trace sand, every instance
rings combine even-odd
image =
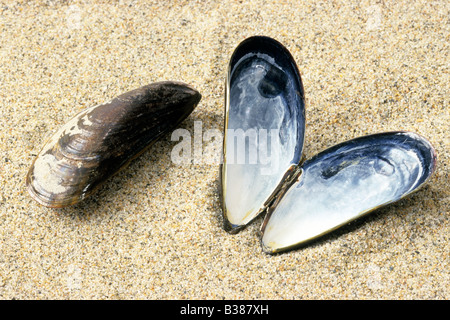
[[[0,263],[0,297],[4,299],[445,299],[450,299],[449,246],[449,78],[450,3],[446,1],[250,1],[0,1]],[[416,193],[303,249],[273,256],[262,253],[258,236],[260,218],[238,234],[232,236],[223,230],[219,191],[218,161],[211,161],[221,153],[216,144],[208,141],[198,144],[188,161],[175,164],[171,153],[180,141],[172,141],[170,133],[83,203],[64,209],[50,209],[41,206],[28,195],[25,186],[25,176],[33,160],[51,134],[78,112],[148,83],[164,80],[176,80],[190,83],[204,96],[195,111],[179,127],[194,136],[195,131],[219,133],[223,130],[224,84],[229,59],[235,47],[251,35],[265,35],[277,39],[290,50],[300,69],[307,99],[306,158],[344,140],[377,132],[407,130],[422,134],[435,146],[438,156],[437,170],[426,186]]]

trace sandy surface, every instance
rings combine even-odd
[[[450,299],[449,254],[449,75],[450,5],[448,1],[315,1],[162,1],[142,3],[138,1],[44,1],[16,2],[0,0],[0,297],[6,299],[372,299]],[[223,231],[219,198],[218,167],[206,160],[217,155],[213,143],[203,143],[204,160],[197,163],[174,164],[170,153],[177,143],[167,136],[118,175],[109,180],[95,195],[78,205],[64,209],[46,209],[32,200],[25,189],[25,176],[32,161],[50,135],[79,111],[151,82],[163,80],[180,80],[195,86],[204,95],[197,108],[180,127],[194,134],[194,128],[223,130],[224,84],[228,61],[235,47],[245,38],[257,34],[270,36],[282,42],[293,54],[301,71],[308,101],[305,155],[309,157],[329,146],[361,135],[385,131],[410,130],[427,137],[437,149],[438,169],[427,185],[417,193],[304,249],[274,256],[263,254],[257,236],[261,218],[235,236]]]

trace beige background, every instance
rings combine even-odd
[[[450,299],[449,278],[449,30],[449,1],[153,1],[33,1],[16,2],[0,0],[0,205],[0,298],[8,299],[308,299]],[[59,210],[43,208],[30,198],[25,188],[24,179],[31,162],[51,133],[81,110],[148,83],[163,80],[181,80],[197,88],[204,96],[194,113],[180,126],[193,134],[195,121],[201,121],[202,129],[223,129],[224,82],[228,61],[235,47],[246,37],[259,34],[270,36],[282,42],[293,54],[301,72],[308,101],[305,155],[309,157],[334,144],[362,135],[384,131],[410,130],[427,137],[437,149],[438,169],[427,185],[417,193],[307,248],[276,256],[262,254],[257,235],[261,218],[235,236],[223,231],[218,189],[218,166],[204,163],[175,165],[171,160],[171,151],[177,143],[167,136],[125,170],[108,181],[93,197],[74,207]],[[211,146],[204,143],[205,155]]]

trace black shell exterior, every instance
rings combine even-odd
[[[181,82],[165,81],[151,84],[123,94],[106,103],[86,109],[64,125],[46,144],[31,166],[26,179],[27,188],[32,197],[41,204],[48,207],[63,207],[77,203],[92,193],[104,181],[125,167],[162,136],[176,128],[193,110],[201,99],[200,93],[190,86]]]

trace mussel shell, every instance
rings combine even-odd
[[[396,201],[417,190],[431,177],[436,165],[436,153],[433,147],[425,138],[410,132],[392,132],[365,136],[339,144],[320,153],[302,164],[301,174],[272,210],[266,216],[261,229],[263,250],[268,253],[280,252],[301,246],[362,216],[376,209]]]
[[[287,49],[276,40],[261,36],[255,36],[242,41],[235,50],[230,60],[226,84],[223,162],[221,169],[224,227],[227,231],[235,233],[249,223],[263,211],[273,192],[283,180],[285,173],[298,164],[302,154],[305,126],[305,110],[304,91],[299,71],[293,58]],[[262,158],[263,154],[269,157],[270,162],[264,162]]]
[[[62,207],[75,204],[94,192],[101,183],[128,165],[130,161],[138,156],[163,135],[171,131],[191,113],[201,99],[201,95],[189,85],[179,82],[166,81],[151,84],[123,94],[106,103],[89,108],[81,112],[63,126],[45,145],[34,161],[28,173],[26,182],[29,193],[39,203],[48,207]]]

